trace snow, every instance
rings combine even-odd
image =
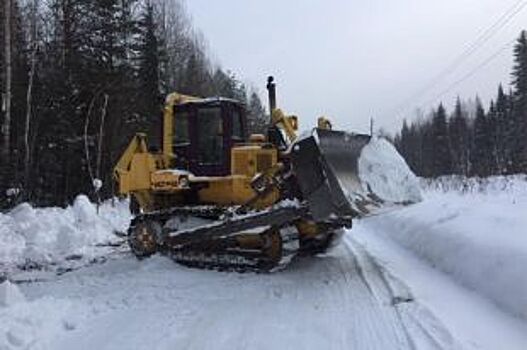
[[[527,320],[527,275],[524,268],[527,264],[527,237],[525,229],[527,225],[527,183],[524,175],[506,178],[498,177],[485,180],[465,180],[458,178],[444,178],[428,184],[424,202],[365,221],[369,228],[396,242],[422,259],[432,266],[450,275],[463,285],[492,301],[507,312]]]
[[[25,297],[16,285],[11,283],[8,279],[2,283],[0,283],[0,307],[6,307],[14,305],[25,301]]]
[[[422,199],[418,178],[412,172],[402,157],[396,150],[394,146],[384,138],[373,137],[370,141],[363,149],[359,158],[358,163],[359,178],[361,179],[363,188],[373,193],[384,201],[394,203],[415,203],[421,201]]]
[[[398,288],[406,288],[411,297],[425,307],[450,331],[453,338],[457,340],[463,349],[493,350],[497,349],[518,350],[524,350],[527,343],[527,324],[505,312],[474,291],[464,288],[448,275],[421,260],[410,251],[404,248],[395,242],[385,238],[383,232],[377,230],[370,224],[377,219],[372,218],[359,222],[350,233],[347,238],[354,240],[370,253],[389,278],[404,282],[403,286]]]
[[[156,171],[156,174],[172,174],[176,176],[193,176],[193,174],[187,170],[182,169],[178,169],[174,168],[176,169],[165,169]]]
[[[384,138],[374,137],[368,138],[368,142],[364,144],[357,159],[350,155],[349,164],[341,164],[342,160],[338,157],[338,163],[330,164],[344,193],[348,200],[350,205],[361,218],[374,215],[405,205],[418,202],[422,200],[421,190],[419,180],[413,173],[403,158],[391,143]],[[358,142],[354,142],[354,137],[359,136],[363,139],[365,135],[346,134],[343,142],[347,143],[342,152],[356,152]]]
[[[114,248],[96,246],[117,240],[114,231],[125,231],[130,219],[127,201],[105,202],[99,210],[84,196],[80,196],[67,208],[36,208],[24,203],[6,214],[0,214],[0,268],[14,267],[0,285],[0,349],[104,349],[123,348],[146,349],[261,349],[276,348],[299,349],[457,349],[491,350],[502,348],[510,350],[524,349],[527,343],[527,243],[525,228],[527,224],[527,176],[484,178],[445,177],[434,181],[421,180],[423,202],[356,221],[341,243],[327,255],[296,259],[283,272],[271,274],[238,274],[187,269],[159,255],[139,262],[124,247]],[[370,187],[395,203],[405,196],[417,199],[416,179],[394,164],[391,169],[401,188],[384,188],[373,155],[388,152],[389,147],[381,141],[375,141],[362,151]],[[69,257],[78,254],[83,257],[84,267],[65,273],[16,270],[29,262],[49,266],[66,264]],[[94,265],[89,259],[101,256],[105,259]],[[174,221],[177,226],[189,223]]]
[[[117,237],[114,233],[125,231],[129,223],[130,215],[127,201],[115,201],[115,208],[110,201],[103,203],[98,214],[95,205],[90,202],[86,196],[80,195],[75,200],[72,206],[65,208],[34,208],[26,203],[19,205],[6,214],[0,214],[0,238],[3,242],[0,246],[0,274],[18,266],[43,266],[60,262],[73,256],[77,256],[84,259],[90,259],[107,252],[95,246],[116,241]]]
[[[392,301],[401,299],[400,291],[391,289],[383,281],[384,275],[353,242],[345,242],[328,256],[296,261],[284,272],[272,274],[245,274],[225,273],[188,269],[175,264],[167,258],[157,256],[140,262],[130,256],[66,274],[53,280],[20,285],[27,298],[27,302],[0,311],[0,348],[16,349],[13,339],[31,349],[171,349],[405,349],[414,347],[421,349],[436,349],[436,342],[446,349],[458,349],[457,342],[435,317],[417,303],[410,307],[395,305]]]
[[[92,184],[95,191],[96,192],[97,192],[101,189],[103,185],[103,181],[99,179],[95,178],[97,179],[94,179]]]
[[[20,193],[21,192],[19,188],[10,188],[5,191],[7,197],[15,197],[19,195]]]

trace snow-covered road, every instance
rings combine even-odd
[[[112,233],[128,221],[127,203],[105,208],[98,215],[84,199],[65,209],[32,209],[26,205],[0,217],[0,236],[5,239],[0,247],[0,269],[12,282],[0,283],[0,349],[375,349],[418,349],[527,350],[527,277],[524,272],[527,255],[526,217],[527,203],[527,177],[497,178],[486,182],[446,179],[444,183],[437,181],[425,189],[425,201],[414,206],[357,221],[340,246],[326,256],[296,259],[285,271],[271,274],[236,274],[187,269],[159,256],[138,262],[124,246],[116,249],[99,244],[118,239]],[[19,264],[29,260],[47,268],[48,272],[22,271]],[[80,267],[95,258],[99,262],[62,274],[64,267]],[[61,244],[66,237],[69,245]]]
[[[12,306],[20,308],[16,318],[1,326],[8,344],[48,349],[258,349],[452,349],[457,347],[449,333],[434,316],[415,301],[407,289],[384,272],[360,245],[348,239],[329,256],[302,259],[293,263],[289,269],[275,274],[236,274],[191,270],[177,265],[162,257],[155,257],[141,263],[126,255],[121,258],[70,273],[48,281],[20,285],[20,289],[30,302]],[[52,312],[48,316],[40,312]]]

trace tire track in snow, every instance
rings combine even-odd
[[[76,344],[83,348],[111,349],[116,343],[125,348],[186,349],[266,349],[270,348],[305,349],[412,349],[412,343],[417,335],[426,340],[428,346],[413,348],[426,349],[449,349],[442,340],[441,332],[429,325],[426,314],[416,314],[413,308],[406,309],[415,303],[391,305],[395,296],[401,296],[400,290],[372,259],[368,265],[368,252],[348,242],[344,242],[327,256],[298,259],[286,270],[270,275],[220,273],[183,268],[164,258],[156,257],[139,262],[128,257],[74,271],[47,282],[23,285],[34,301],[46,295],[56,295],[58,303],[71,301],[86,305],[86,313],[75,331],[61,333],[52,341],[55,349],[67,349]],[[107,342],[109,330],[113,331],[111,343]],[[430,345],[434,336],[438,338],[436,346]],[[429,331],[429,338],[423,336]]]
[[[360,249],[356,249],[352,244],[345,240],[344,246],[349,253],[353,257],[357,267],[358,274],[370,293],[381,307],[386,307],[386,298],[384,298],[379,294],[383,292],[388,292],[390,302],[389,304],[393,305],[394,296],[393,292],[382,276],[382,272],[373,264],[368,255],[364,254]],[[415,343],[402,319],[397,307],[393,307],[398,324],[404,335],[407,345],[407,349],[416,350],[417,348]],[[375,286],[375,282],[371,279],[375,277],[379,277],[383,283],[383,286]],[[367,270],[369,273],[365,274]]]
[[[408,341],[412,349],[434,349],[438,350],[447,349],[459,349],[460,347],[450,333],[430,311],[421,305],[415,300],[407,286],[388,272],[363,246],[352,238],[348,237],[344,243],[347,249],[354,255],[357,262],[359,274],[372,293],[379,302],[384,304],[389,303],[397,317],[402,328],[407,336]],[[371,273],[364,273],[366,270]]]

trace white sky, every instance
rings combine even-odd
[[[257,87],[266,103],[265,82],[267,75],[274,75],[277,81],[279,106],[289,113],[299,115],[302,129],[314,126],[317,116],[328,115],[337,127],[355,131],[369,131],[369,118],[374,116],[377,126],[393,132],[399,128],[404,117],[412,118],[417,107],[428,110],[438,102],[429,102],[437,95],[499,50],[505,44],[519,35],[521,29],[527,29],[527,8],[524,9],[462,65],[417,102],[406,106],[407,112],[396,114],[399,106],[429,83],[478,37],[519,0],[264,0],[187,0],[187,6],[196,27],[202,31],[215,61]],[[451,109],[457,95],[468,98],[479,94],[485,102],[494,96],[499,82],[509,84],[512,61],[512,45],[493,61],[440,99]]]

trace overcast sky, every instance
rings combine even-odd
[[[412,118],[417,106],[428,111],[435,103],[433,98],[479,66],[508,42],[518,36],[521,29],[527,29],[527,7],[518,13],[511,21],[451,74],[447,76],[426,94],[408,105],[405,101],[426,86],[489,27],[520,0],[271,0],[259,1],[237,0],[187,0],[187,6],[196,27],[203,32],[215,61],[257,87],[264,97],[266,75],[273,74],[278,82],[279,107],[299,116],[304,129],[312,127],[319,115],[327,115],[341,128],[364,132],[368,130],[370,116],[375,118],[377,126],[394,132],[401,124],[404,117]],[[495,94],[499,81],[509,85],[512,62],[512,45],[472,76],[440,98],[448,108],[452,108],[457,94],[467,98],[479,94],[485,102]],[[406,114],[396,112],[406,108]]]

